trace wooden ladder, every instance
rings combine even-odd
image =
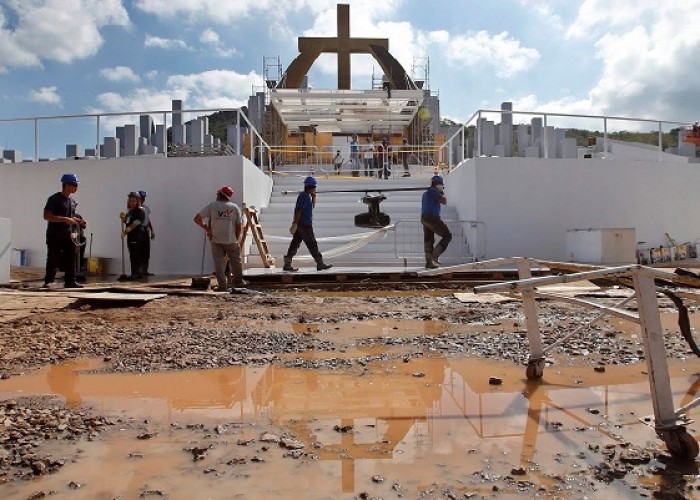
[[[245,216],[246,222],[241,233],[239,244],[242,250],[243,250],[248,232],[251,232],[259,253],[262,259],[265,268],[275,268],[275,260],[269,252],[268,246],[263,234],[261,225],[259,221],[257,210],[253,207],[244,207],[243,212]]]

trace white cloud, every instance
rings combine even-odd
[[[700,22],[700,0],[681,2],[658,2],[647,0],[585,0],[582,4],[577,17],[566,33],[571,39],[589,39],[595,41],[596,57],[602,62],[601,77],[590,92],[590,100],[596,106],[611,114],[621,114],[662,119],[672,117],[691,121],[695,118],[690,115],[699,111],[697,106],[690,105],[697,100],[697,83],[700,79],[700,69],[697,64],[697,55],[700,51],[700,32],[696,29]]]
[[[506,31],[492,36],[487,31],[481,31],[452,37],[445,43],[440,44],[442,48],[446,53],[446,57],[452,64],[469,68],[478,68],[489,67],[495,71],[496,76],[503,78],[509,78],[532,68],[540,58],[540,52],[534,48],[522,47],[519,40],[512,38]]]
[[[267,23],[283,22],[289,12],[298,12],[302,10],[309,10],[313,16],[332,12],[332,26],[335,30],[335,16],[336,0],[231,0],[227,1],[215,0],[135,0],[134,4],[136,8],[153,15],[168,19],[184,17],[194,20],[204,20],[224,25],[258,16],[264,14]],[[366,0],[349,0],[343,3],[350,3],[353,26],[359,24],[355,21],[357,12],[366,12],[374,16],[382,16],[399,12],[403,0],[385,0],[381,2]]]
[[[43,61],[54,61],[65,63],[94,56],[103,44],[100,28],[111,25],[126,26],[130,24],[128,14],[120,0],[7,0],[0,5],[0,70],[15,67],[32,67],[41,66]],[[17,19],[16,24],[9,26],[7,15],[9,12]]]
[[[200,34],[199,41],[206,46],[205,50],[212,50],[215,55],[222,57],[230,57],[238,54],[238,52],[235,48],[229,49],[224,48],[218,33],[210,28],[207,28]]]
[[[170,110],[172,99],[181,99],[185,109],[237,108],[246,105],[253,85],[261,85],[262,77],[252,72],[248,74],[241,74],[231,71],[216,70],[195,74],[174,75],[168,78],[162,88],[139,88],[126,94],[111,92],[100,94],[97,99],[99,106],[88,109],[88,113],[122,112],[127,111],[161,111]],[[139,117],[125,117],[106,118],[103,122],[105,130],[126,123],[136,123]],[[154,115],[155,122],[162,122],[161,115]]]
[[[57,86],[50,86],[48,87],[42,87],[38,90],[30,91],[29,95],[29,99],[34,102],[48,104],[60,105],[62,100],[60,96],[57,92]]]
[[[176,39],[172,39],[164,38],[147,34],[145,38],[144,45],[146,47],[153,48],[159,48],[167,50],[174,49],[188,49],[187,43],[182,40]]]
[[[134,72],[131,68],[123,66],[118,66],[111,68],[105,68],[100,70],[99,73],[102,77],[109,81],[116,82],[124,81],[129,82],[136,82],[140,81],[140,77],[136,74]]]
[[[215,45],[219,45],[221,41],[219,34],[210,28],[207,28],[201,33],[199,38],[200,42],[206,44]]]

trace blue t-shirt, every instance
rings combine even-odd
[[[311,195],[307,192],[301,192],[298,196],[296,203],[295,210],[300,209],[302,213],[299,220],[299,224],[304,225],[312,225],[312,215],[313,207]]]
[[[435,186],[432,186],[423,193],[422,198],[422,209],[421,214],[439,217],[441,210],[441,205],[439,200],[443,195],[441,191]]]

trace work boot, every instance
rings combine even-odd
[[[333,267],[331,264],[327,264],[325,263],[321,262],[317,264],[317,270],[320,271],[329,269]]]
[[[71,282],[73,283],[66,283],[64,286],[64,288],[69,289],[73,289],[84,288],[84,285],[80,284],[76,282]]]
[[[292,259],[290,258],[286,258],[285,256],[283,270],[289,272],[294,272],[298,271],[298,268],[294,268],[292,265]]]
[[[427,261],[425,265],[425,268],[428,269],[435,269],[439,267],[439,264],[437,263],[433,260],[434,261]]]

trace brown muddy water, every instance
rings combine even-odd
[[[27,498],[40,491],[56,499],[164,498],[183,499],[230,498],[468,498],[513,496],[560,498],[635,498],[663,492],[667,481],[685,481],[686,498],[695,498],[697,463],[668,465],[653,459],[610,483],[595,479],[591,471],[604,462],[603,450],[621,450],[630,446],[645,450],[664,450],[645,418],[653,414],[645,365],[609,366],[601,373],[590,367],[547,367],[542,381],[526,381],[524,368],[505,362],[471,358],[425,357],[372,363],[362,373],[288,368],[278,365],[138,374],[101,373],[102,361],[86,360],[50,366],[35,372],[0,381],[0,399],[37,395],[56,395],[64,398],[68,407],[88,406],[118,422],[94,440],[49,444],[68,463],[54,474],[0,485],[0,497]],[[700,389],[700,361],[669,361],[675,406],[691,401]],[[431,332],[441,329],[442,324],[377,321],[344,325],[293,325],[295,331],[335,329],[351,338],[355,329],[404,334],[420,325]],[[293,435],[295,445],[287,448],[260,439],[264,433]],[[489,385],[490,376],[502,379],[501,385]],[[695,423],[688,429],[695,438],[700,437]],[[697,407],[688,413],[692,419],[700,417]],[[676,469],[671,480],[664,469]]]

